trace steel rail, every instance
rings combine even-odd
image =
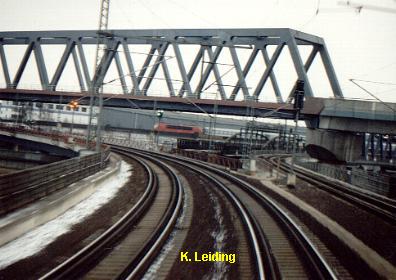
[[[305,262],[310,268],[316,279],[338,279],[333,270],[310,239],[287,213],[272,199],[267,195],[263,193],[250,184],[230,174],[225,173],[224,171],[219,170],[216,172],[227,175],[249,193],[267,209],[270,210],[271,213],[276,219],[282,227],[286,229],[287,233],[290,233],[291,238],[305,261]]]
[[[136,154],[150,160],[163,167],[164,169],[170,176],[174,186],[172,198],[167,210],[155,232],[146,243],[143,249],[139,252],[138,256],[122,274],[116,279],[138,279],[142,278],[145,272],[155,259],[168,239],[172,231],[183,208],[184,192],[182,184],[179,178],[172,167],[152,157],[145,154],[134,152]]]
[[[190,159],[150,152],[155,155],[180,163],[180,161],[186,162],[215,173],[230,180],[239,186],[248,193],[275,217],[285,232],[290,234],[292,240],[297,249],[298,252],[300,252],[305,263],[310,269],[311,274],[315,276],[318,279],[338,279],[331,267],[323,257],[310,239],[293,220],[293,219],[268,196],[255,188],[255,187],[233,175],[209,165],[196,161]]]
[[[257,266],[258,274],[258,279],[278,279],[274,276],[279,274],[278,269],[275,263],[270,256],[265,259],[268,260],[271,265],[270,271],[272,271],[274,275],[266,275],[265,270],[264,261],[261,254],[263,250],[269,253],[270,251],[269,247],[265,240],[260,239],[264,236],[261,231],[260,233],[257,229],[261,228],[256,221],[251,213],[246,208],[232,191],[228,187],[213,176],[206,173],[192,164],[181,163],[181,162],[171,158],[163,156],[159,154],[155,154],[155,156],[188,168],[201,175],[205,177],[216,184],[225,195],[229,198],[231,202],[242,217],[244,223],[248,229],[248,233],[250,237],[253,246],[253,250],[255,257],[255,261]],[[120,149],[126,151],[131,149]],[[118,146],[117,150],[121,148]],[[140,152],[145,153],[144,150]]]
[[[253,245],[253,251],[255,256],[259,279],[274,279],[265,274],[264,262],[263,258],[261,254],[261,249],[265,246],[261,244],[266,242],[259,240],[260,233],[256,231],[260,228],[257,222],[254,218],[252,214],[249,213],[248,209],[244,206],[239,198],[223,183],[214,177],[195,167],[191,165],[182,164],[183,166],[188,167],[191,169],[207,178],[216,184],[221,190],[230,200],[242,217],[244,223],[248,229],[249,236]],[[180,162],[172,161],[178,164],[181,164]]]
[[[295,170],[297,177],[321,189],[330,193],[372,213],[394,224],[396,223],[396,201],[386,198],[381,198],[378,196],[372,195],[350,188],[348,188],[339,183],[333,182],[320,177],[324,175],[314,174],[314,171],[307,171],[295,165]],[[282,162],[279,168],[285,172],[290,170],[289,164]],[[274,161],[274,157],[271,157],[266,161],[275,166],[278,164]]]
[[[144,168],[148,176],[148,181],[146,190],[134,206],[119,220],[117,222],[89,244],[75,254],[40,278],[41,280],[48,279],[71,279],[79,276],[82,272],[86,270],[103,255],[103,248],[106,248],[114,242],[114,237],[126,231],[134,224],[138,221],[150,205],[157,191],[157,180],[151,168],[142,159],[135,158]]]

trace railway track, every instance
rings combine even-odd
[[[187,168],[205,177],[212,182],[218,189],[222,191],[236,209],[242,219],[249,237],[252,254],[251,258],[255,265],[257,274],[255,278],[264,279],[276,279],[292,277],[323,279],[337,279],[336,275],[316,247],[295,222],[270,198],[258,190],[253,186],[230,174],[204,164],[194,161],[177,157],[155,154],[155,157],[174,165],[182,168]],[[132,151],[131,149],[116,147],[112,147],[117,151],[121,150],[125,152]]]
[[[172,230],[181,211],[183,203],[183,188],[178,178],[170,167],[160,162],[156,165],[135,155],[133,157],[143,165],[149,179],[146,190],[135,206],[110,228],[81,250],[45,275],[40,279],[74,279],[82,276],[93,279],[131,279],[141,277],[161,249]],[[131,152],[126,153],[120,152],[122,155],[131,157]],[[117,250],[112,250],[109,254],[109,248],[117,248]]]
[[[40,279],[73,279],[77,278],[92,279],[140,279],[155,261],[172,232],[183,207],[183,187],[177,172],[187,169],[210,181],[214,188],[223,194],[238,214],[244,229],[242,234],[247,238],[250,255],[244,257],[252,268],[253,278],[261,279],[302,278],[327,279],[337,279],[337,276],[311,240],[280,206],[270,198],[248,183],[226,172],[193,160],[127,148],[112,146],[113,151],[124,156],[132,157],[143,166],[148,177],[147,187],[144,193],[134,207],[110,228],[81,250],[45,275]],[[239,270],[245,270],[242,265]]]
[[[363,192],[353,188],[349,188],[342,184],[334,181],[331,181],[322,176],[295,165],[294,167],[294,171],[297,177],[327,192],[351,203],[393,224],[396,224],[396,201],[388,198],[373,194],[373,196],[366,192]],[[275,167],[278,165],[277,158],[279,157],[273,156],[267,158],[263,158],[267,163]],[[290,172],[292,167],[282,159],[280,162],[280,169],[285,172]]]

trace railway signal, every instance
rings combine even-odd
[[[304,106],[304,81],[300,80],[298,80],[296,84],[296,89],[294,93],[294,101],[293,105],[294,109],[301,110]]]
[[[163,116],[164,111],[162,110],[158,110],[156,113],[156,114],[159,119],[160,120]]]
[[[156,115],[158,119],[158,127],[160,124],[162,116],[163,118],[164,111],[162,110],[157,110],[156,113]],[[156,140],[156,144],[158,148],[159,140],[159,130],[158,129]]]
[[[298,123],[300,111],[303,108],[304,104],[304,81],[299,79],[296,83],[296,88],[294,94],[294,101],[293,106],[295,110],[296,108],[295,119],[295,126],[293,146],[292,156],[291,163],[291,171],[292,172],[288,173],[287,180],[287,185],[290,186],[295,187],[296,183],[296,175],[294,171],[294,166],[296,149],[296,145],[298,145],[297,137],[298,137],[297,131],[298,127]]]
[[[79,106],[78,102],[77,100],[72,100],[68,105],[74,112]]]
[[[70,128],[70,134],[73,134],[74,118],[74,111],[76,111],[79,106],[79,104],[77,100],[73,100],[71,101],[70,101],[68,105],[69,107],[72,111],[72,120]]]

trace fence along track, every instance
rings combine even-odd
[[[85,247],[64,262],[59,265],[43,276],[39,279],[71,279],[79,277],[95,264],[101,257],[103,257],[108,248],[115,244],[125,233],[130,231],[131,227],[140,219],[150,205],[153,200],[158,188],[156,178],[150,167],[143,161],[139,159],[136,159],[139,163],[143,165],[148,177],[148,181],[146,190],[134,206],[120,220]]]
[[[115,253],[109,261],[110,265],[106,263],[98,270],[93,269],[86,275],[87,269],[95,265],[101,257],[108,253],[108,248],[112,248],[122,237],[123,240],[117,247],[125,240],[135,242],[134,247],[136,247],[136,243],[134,231],[130,232],[135,225],[137,229],[145,227],[139,227],[137,223],[143,222],[150,213],[149,210],[157,208],[155,203],[158,190],[158,181],[152,170],[147,163],[134,157],[143,164],[149,175],[149,182],[148,187],[143,195],[132,209],[127,214],[108,230],[72,257],[45,275],[40,279],[68,279],[75,278],[84,274],[87,279],[92,278],[97,279],[101,277],[107,278],[106,273],[113,270],[112,266],[123,267],[116,275],[112,275],[111,278],[124,279],[137,279],[142,276],[160,251],[172,231],[183,205],[183,189],[181,183],[170,167],[164,164],[157,162],[169,177],[171,182],[170,191],[170,199],[166,203],[166,208],[165,213],[161,213],[161,218],[154,231],[149,234],[144,243],[140,243],[138,249],[135,253],[133,258],[126,260],[124,255]],[[131,243],[124,245],[128,250],[131,250]],[[131,156],[130,153],[126,153],[118,152],[126,156]],[[149,157],[144,155],[146,160],[154,160]],[[164,203],[160,199],[159,203]]]
[[[291,239],[297,251],[301,253],[301,256],[311,275],[318,279],[337,279],[337,278],[331,268],[308,237],[304,234],[297,224],[270,198],[256,189],[255,187],[228,173],[198,162],[171,156],[165,156],[157,153],[156,155],[163,158],[180,164],[180,161],[196,166],[205,170],[208,170],[222,177],[224,177],[236,184],[251,196],[268,211],[272,217],[279,222],[279,224],[282,229]],[[276,278],[278,277],[276,272],[277,268],[273,267],[269,268],[267,266],[266,271],[273,271],[275,274],[269,274],[265,276],[269,279]],[[256,228],[260,226],[258,224],[254,224],[255,218],[251,218],[252,222]],[[257,240],[257,235],[263,236],[263,232],[256,232],[255,233]],[[264,269],[263,273],[259,273],[259,276],[262,280],[264,277]],[[265,256],[263,257],[267,259],[273,257]],[[259,242],[267,243],[267,241],[263,240]],[[203,174],[206,172],[199,171]],[[228,191],[232,193],[229,189]],[[264,230],[264,235],[266,234]]]
[[[365,192],[361,192],[355,189],[346,187],[341,184],[327,179],[314,173],[295,166],[294,170],[299,178],[319,188],[345,200],[363,209],[392,223],[396,223],[396,201],[386,198],[382,198],[377,195],[371,195]],[[284,162],[280,162],[280,169],[285,172],[290,172],[290,165]],[[273,166],[277,166],[276,157],[269,157],[266,161]]]
[[[197,163],[202,166],[201,167],[214,172],[229,179],[240,187],[261,204],[278,223],[282,229],[290,238],[293,242],[293,244],[296,248],[296,251],[300,252],[303,260],[309,271],[316,279],[335,279],[337,278],[330,267],[307,236],[302,232],[297,224],[280,208],[277,205],[274,201],[249,184],[234,176],[217,169]],[[265,235],[266,234],[265,229],[263,229]]]
[[[31,168],[3,175],[0,175],[0,216],[24,206],[45,196],[93,174],[99,171],[106,165],[109,160],[109,148],[106,148],[104,152],[73,158]]]

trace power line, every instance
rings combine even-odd
[[[378,101],[382,103],[382,104],[390,109],[394,112],[396,113],[396,110],[391,107],[391,106],[384,102],[372,93],[360,85],[356,82],[355,83],[355,79],[349,79],[349,81],[350,81],[357,86],[374,98]]]
[[[174,58],[175,57],[167,57],[158,62],[147,66],[136,70],[135,69],[134,73],[140,72],[140,71],[154,66],[158,64],[160,64],[166,61],[167,60]],[[132,73],[128,73],[118,78],[113,79],[107,82],[104,82],[103,85],[107,84],[112,83],[115,81],[122,80],[120,79],[132,75]],[[155,77],[150,77],[153,78]]]
[[[396,13],[396,9],[384,7],[373,5],[368,5],[360,3],[356,3],[351,1],[338,1],[338,5],[341,5],[350,7],[354,9],[359,13],[364,9],[369,10],[388,13]]]
[[[365,80],[357,79],[353,79],[351,80],[357,81],[371,83],[375,84],[388,85],[392,85],[396,86],[396,83],[382,82],[377,81]]]

